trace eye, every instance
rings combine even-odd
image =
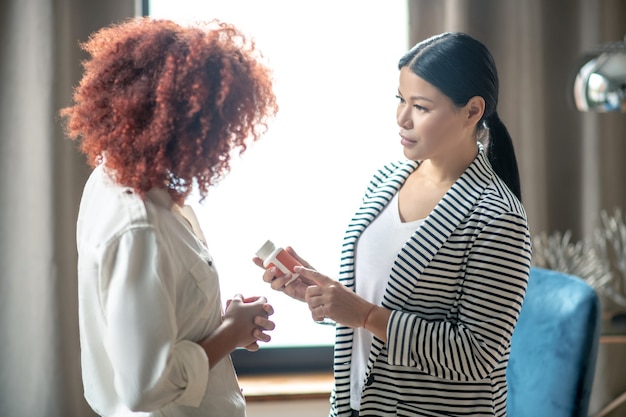
[[[414,108],[421,112],[429,112],[429,110],[425,107],[424,107],[416,104],[412,106],[414,107]]]
[[[404,104],[405,102],[405,101],[401,96],[397,95],[395,96],[399,101],[400,103]]]

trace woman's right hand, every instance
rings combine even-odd
[[[271,285],[272,289],[283,292],[289,296],[300,301],[305,301],[306,291],[309,286],[317,284],[308,278],[300,277],[287,285],[287,283],[292,279],[292,274],[286,274],[279,277],[275,276],[278,272],[277,268],[273,267],[267,270],[266,271],[263,265],[263,260],[258,257],[254,257],[253,261],[256,265],[265,270],[263,276],[263,280]],[[309,263],[298,255],[293,248],[286,246],[285,250],[307,268],[314,269]]]

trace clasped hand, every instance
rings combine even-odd
[[[244,298],[242,295],[238,294],[228,301],[227,299],[225,312],[223,319],[224,323],[232,323],[234,329],[238,329],[239,338],[236,346],[243,347],[250,351],[254,351],[259,350],[258,341],[267,342],[272,338],[264,332],[275,329],[275,323],[267,318],[274,313],[273,307],[267,303],[266,297],[252,297]]]

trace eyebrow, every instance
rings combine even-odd
[[[434,101],[428,98],[421,96],[411,96],[410,99],[415,101],[416,100],[422,100],[427,101],[433,103],[434,103]]]
[[[422,100],[427,101],[431,103],[434,103],[434,101],[426,97],[422,96],[410,96],[409,99],[414,101],[418,100]],[[402,95],[398,89],[398,93],[401,97]]]

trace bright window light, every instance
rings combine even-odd
[[[200,205],[195,198],[189,201],[198,216],[220,275],[223,301],[237,294],[266,296],[275,309],[276,330],[272,332],[273,341],[261,347],[277,347],[331,345],[334,340],[334,328],[313,323],[307,306],[273,290],[261,280],[262,271],[252,263],[252,257],[266,240],[272,240],[278,246],[291,246],[321,272],[337,277],[342,237],[347,225],[359,204],[366,185],[375,169],[386,163],[403,157],[395,118],[398,77],[397,62],[408,46],[407,4],[403,1],[374,0],[319,0],[308,2],[281,0],[222,0],[151,0],[148,7],[150,16],[185,22],[215,18],[234,24],[255,40],[274,72],[276,93],[280,110],[266,134],[240,157],[234,158],[230,174],[210,191],[206,200]]]

